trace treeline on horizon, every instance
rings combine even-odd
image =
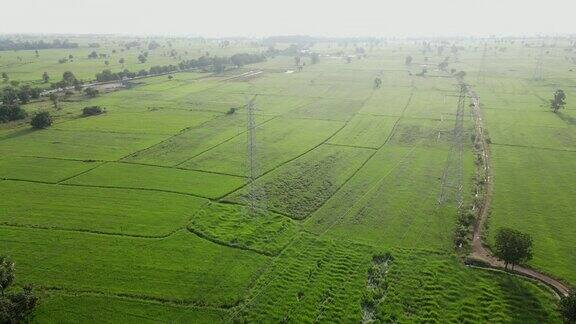
[[[53,49],[65,49],[78,48],[79,46],[78,44],[65,40],[56,39],[50,42],[45,42],[44,40],[34,41],[15,41],[8,39],[0,39],[0,51],[17,50],[30,50]]]

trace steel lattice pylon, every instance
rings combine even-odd
[[[543,43],[540,47],[536,61],[535,67],[533,75],[533,80],[542,80],[543,78],[542,68],[543,64],[544,54],[544,45]]]
[[[448,157],[441,181],[441,190],[438,202],[441,204],[445,203],[449,198],[449,191],[450,189],[454,190],[454,198],[459,209],[463,203],[463,162],[464,140],[464,113],[466,100],[467,88],[466,84],[461,84],[458,98],[458,102],[454,127],[451,133],[451,145]]]
[[[256,135],[255,106],[256,95],[246,103],[247,115],[247,142],[246,153],[247,173],[246,177],[248,182],[247,187],[248,191],[245,197],[248,208],[248,214],[251,216],[256,216],[259,214],[265,214],[266,209],[265,194],[262,189],[256,185],[255,181],[260,174],[260,170],[258,158],[258,151]]]

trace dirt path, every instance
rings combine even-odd
[[[481,147],[481,151],[483,162],[483,166],[485,169],[485,192],[481,209],[479,210],[477,220],[473,232],[472,251],[469,259],[481,261],[489,265],[489,267],[504,269],[504,263],[492,256],[489,250],[483,245],[482,238],[484,228],[488,217],[492,199],[493,190],[493,186],[491,162],[491,156],[486,137],[480,111],[480,104],[478,95],[468,86],[469,93],[475,113],[475,126],[476,136],[479,136]],[[517,274],[537,280],[552,288],[559,296],[565,296],[569,293],[570,289],[567,285],[545,274],[529,268],[520,266],[517,266],[511,271]]]

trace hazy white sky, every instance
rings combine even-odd
[[[201,0],[2,0],[0,6],[0,33],[108,33],[194,35],[211,37],[230,36],[261,36],[295,34],[303,34],[327,36],[403,36],[506,35],[563,34],[576,32],[576,0],[347,0]]]

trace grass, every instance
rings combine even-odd
[[[18,286],[31,281],[43,298],[36,314],[37,322],[362,322],[558,322],[552,293],[529,281],[509,275],[464,267],[454,251],[454,232],[457,221],[457,169],[448,162],[458,156],[453,139],[458,88],[456,80],[436,68],[443,57],[422,50],[422,46],[396,40],[367,47],[367,57],[354,57],[348,64],[340,52],[353,55],[356,47],[317,42],[310,50],[321,53],[318,65],[305,56],[303,71],[295,71],[293,56],[279,55],[264,62],[214,75],[202,71],[135,80],[130,87],[90,99],[80,94],[71,95],[55,110],[47,99],[24,105],[28,113],[47,110],[56,118],[50,130],[31,131],[27,120],[0,125],[0,197],[0,255],[8,254],[16,260]],[[480,94],[483,118],[493,145],[494,195],[487,236],[489,244],[497,227],[511,226],[534,236],[535,256],[529,265],[570,282],[575,282],[570,198],[574,196],[572,171],[575,137],[574,73],[570,72],[563,39],[551,51],[544,81],[532,81],[534,47],[498,42],[489,46],[485,81],[476,78],[482,51],[477,42],[462,39],[457,62],[451,59],[449,68],[466,71],[466,81]],[[87,80],[105,67],[103,60],[88,60],[88,36],[77,38],[82,47],[72,51],[76,59],[73,63],[56,64],[69,50],[42,50],[38,59],[31,51],[1,52],[0,65],[12,79],[36,84],[45,70],[57,81],[66,69]],[[263,192],[269,213],[250,216],[246,207],[247,141],[245,104],[254,98],[256,106],[256,189]],[[162,54],[162,49],[150,51],[148,63],[136,63],[137,49],[121,51],[120,39],[101,37],[98,52],[111,54],[109,69],[119,71],[118,57],[125,56],[129,70],[180,62]],[[213,55],[260,51],[266,48],[237,42],[221,49],[217,43],[172,39],[172,46],[183,58],[196,58],[208,51]],[[474,172],[470,110],[465,103],[462,167],[462,187],[465,207],[470,200]],[[568,107],[558,115],[549,112],[547,101],[559,86],[568,94]],[[106,114],[85,118],[80,116],[83,106],[105,106]],[[228,78],[258,68],[264,72],[250,79]],[[446,202],[439,202],[444,181],[446,185]],[[415,58],[411,67],[403,64],[407,54]],[[382,79],[382,88],[373,89],[375,77]],[[426,64],[427,76],[416,76]],[[384,262],[386,253],[394,258]]]
[[[574,241],[570,239],[575,220],[572,216],[576,211],[571,198],[574,192],[573,185],[575,178],[573,173],[567,172],[572,168],[576,152],[564,152],[527,148],[505,147],[496,145],[492,147],[494,166],[494,195],[489,225],[490,243],[499,227],[511,227],[530,234],[534,240],[534,260],[529,264],[566,280],[572,283],[576,282],[576,275],[572,269],[576,262],[576,256],[572,252],[576,247]]]
[[[40,158],[30,157],[19,157],[9,156],[4,158],[0,159],[0,178],[47,182],[56,183],[78,174],[89,170],[101,164],[98,162],[90,162]]]
[[[161,192],[108,188],[86,187],[10,181],[0,181],[0,190],[1,196],[11,198],[0,201],[2,212],[0,216],[0,223],[31,227],[61,228],[75,230],[148,236],[163,236],[185,226],[192,214],[205,203],[205,199],[182,195]]]
[[[234,114],[229,116],[224,116],[213,119],[200,126],[189,129],[179,134],[146,149],[141,151],[136,152],[124,158],[123,161],[162,165],[165,166],[175,166],[185,162],[196,156],[238,136],[242,136],[246,120],[246,116],[242,114]],[[258,123],[262,123],[270,119],[271,117],[256,118]]]
[[[156,323],[160,322],[183,323],[195,322],[196,323],[221,322],[226,313],[216,309],[193,307],[185,307],[153,302],[146,302],[124,298],[84,294],[72,294],[50,293],[43,297],[36,311],[32,322],[37,323],[53,322],[64,323],[111,323],[115,322],[130,323]]]
[[[169,237],[161,239],[150,239],[72,232],[0,227],[2,246],[2,252],[9,251],[17,266],[16,275],[19,282],[28,282],[40,287],[49,287],[74,292],[92,292],[188,304],[208,306],[229,307],[237,304],[261,267],[267,262],[267,258],[253,252],[230,248],[209,242],[185,231],[180,231]]]
[[[112,187],[159,190],[197,195],[209,198],[218,198],[225,195],[241,186],[245,183],[245,179],[226,175],[178,169],[153,166],[111,162],[103,165],[89,172],[80,175],[65,182],[65,184],[73,184],[103,187]]]
[[[195,213],[187,227],[191,231],[214,242],[218,242],[225,245],[256,251],[263,254],[272,255],[278,254],[292,239],[299,230],[300,226],[286,217],[272,213],[265,215],[251,215],[246,207],[239,205],[211,203],[197,213]]]
[[[256,157],[259,161],[260,174],[271,170],[320,144],[341,128],[344,124],[333,121],[298,119],[276,118],[258,128],[259,147]],[[245,167],[246,163],[245,151],[247,136],[239,136],[191,159],[179,166],[186,168],[207,171],[218,172],[243,176],[246,175]]]
[[[502,273],[464,267],[457,259],[451,256],[423,251],[399,251],[392,253],[393,259],[385,276],[386,287],[382,301],[376,308],[377,319],[383,322],[407,323],[412,322],[486,323],[535,322],[560,323],[559,315],[555,313],[556,302],[547,289],[532,282]]]
[[[0,151],[7,155],[30,156],[84,160],[114,160],[119,159],[137,150],[144,149],[165,139],[165,135],[115,133],[83,131],[64,131],[53,129],[37,130],[23,136],[13,137],[0,141]]]
[[[378,148],[383,145],[391,132],[395,123],[399,119],[395,117],[377,116],[365,115],[356,115],[340,132],[329,141],[329,143],[363,147]]]
[[[303,219],[320,207],[327,200],[353,175],[372,154],[373,150],[368,149],[328,145],[324,145],[290,162],[285,166],[270,173],[258,179],[254,185],[258,190],[266,194],[268,207],[297,219]],[[225,198],[237,202],[242,202],[250,193],[251,188],[247,187]]]
[[[86,117],[64,123],[58,124],[53,128],[58,129],[72,131],[91,131],[108,132],[137,133],[167,135],[175,134],[187,128],[199,125],[213,118],[216,114],[207,112],[198,112],[182,110],[160,109],[137,113],[121,113],[109,112],[98,116]]]

